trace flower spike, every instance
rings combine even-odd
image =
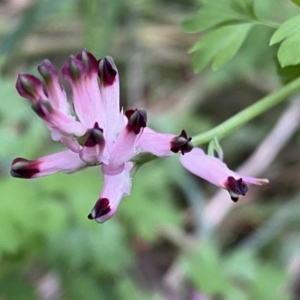
[[[84,48],[79,54],[70,57],[62,69],[62,76],[71,84],[72,94],[72,102],[76,115],[72,115],[64,88],[60,85],[58,73],[49,60],[44,60],[37,68],[44,82],[32,75],[22,73],[18,75],[16,86],[18,92],[21,96],[30,99],[34,111],[45,123],[51,134],[53,140],[62,142],[66,146],[66,150],[32,160],[19,157],[12,161],[11,170],[11,175],[18,178],[29,179],[50,175],[59,172],[72,173],[91,166],[97,166],[102,171],[104,179],[102,190],[88,218],[102,224],[115,214],[122,198],[130,194],[131,186],[130,172],[134,166],[139,166],[154,157],[165,157],[179,153],[182,165],[191,172],[218,186],[228,190],[233,201],[237,201],[240,195],[245,195],[248,189],[247,183],[262,185],[266,184],[269,180],[242,176],[228,169],[226,165],[219,159],[206,155],[201,149],[192,147],[191,139],[183,129],[179,136],[167,133],[158,133],[147,127],[147,114],[145,110],[134,109],[128,110],[124,113],[120,110],[119,95],[119,75],[118,70],[112,58],[108,56],[98,60]]]

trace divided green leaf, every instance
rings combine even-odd
[[[191,49],[190,52],[197,52],[193,60],[193,68],[196,73],[202,71],[211,61],[213,70],[217,70],[232,58],[238,51],[242,45],[250,30],[257,20],[256,14],[254,10],[254,0],[233,0],[215,1],[201,0],[202,7],[194,17],[186,21],[181,25],[186,32],[200,32],[210,29],[211,31],[199,39]]]
[[[280,26],[278,30],[272,36],[270,41],[270,45],[273,45],[280,42],[282,43],[279,47],[278,54],[277,54],[280,65],[284,67],[291,65],[296,65],[300,63],[300,15],[299,15],[289,20]]]
[[[204,68],[212,61],[212,66],[213,70],[217,70],[224,64],[227,62],[235,55],[242,45],[250,30],[253,25],[251,24],[244,24],[239,26],[233,25],[225,26],[217,29],[209,33],[201,39],[191,48],[190,52],[197,52],[193,60],[193,65],[195,72],[200,72]]]

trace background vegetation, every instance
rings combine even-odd
[[[0,300],[40,299],[44,300],[61,299],[146,299],[186,299],[271,300],[300,299],[300,209],[300,173],[299,138],[300,100],[297,96],[258,117],[221,140],[226,162],[231,168],[249,175],[262,176],[270,179],[270,185],[263,187],[251,187],[249,194],[234,205],[225,191],[221,191],[188,173],[179,165],[177,157],[154,161],[143,166],[134,177],[131,195],[123,200],[115,217],[100,226],[86,217],[98,196],[103,182],[98,168],[93,168],[71,175],[59,174],[35,180],[23,180],[11,178],[9,172],[11,161],[18,156],[33,159],[63,148],[52,140],[42,121],[35,116],[26,100],[20,98],[14,88],[17,73],[22,71],[37,74],[35,67],[43,58],[49,58],[59,70],[70,54],[75,54],[85,46],[98,58],[107,54],[114,57],[121,76],[121,102],[124,107],[146,107],[152,127],[163,132],[179,133],[183,127],[192,136],[210,129],[300,74],[297,67],[280,68],[276,56],[279,45],[269,46],[270,39],[276,28],[275,24],[279,24],[300,13],[299,7],[287,0],[256,0],[257,9],[264,18],[274,23],[253,27],[236,56],[220,68],[227,60],[221,57],[211,64],[216,71],[211,70],[209,61],[215,57],[203,58],[214,47],[207,40],[202,52],[193,59],[194,70],[202,71],[196,76],[192,69],[192,55],[186,52],[204,33],[190,33],[198,19],[192,19],[205,1],[187,0],[88,0],[43,0],[37,1],[0,0],[0,96]],[[252,1],[227,0],[223,3],[247,3]]]

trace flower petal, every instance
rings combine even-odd
[[[126,114],[128,121],[127,125],[123,128],[118,137],[116,141],[112,146],[110,150],[110,158],[109,165],[102,164],[102,171],[107,175],[115,175],[119,173],[123,170],[124,163],[127,162],[136,155],[137,155],[138,151],[136,145],[138,140],[142,134],[144,127],[146,126],[147,116],[145,110],[133,110]]]
[[[143,132],[139,140],[138,139],[137,147],[143,151],[144,152],[148,152],[160,157],[170,156],[174,154],[175,153],[171,151],[171,142],[175,136],[176,135],[164,133],[158,133],[148,127],[144,128]]]
[[[101,193],[99,198],[91,212],[88,216],[89,219],[93,219],[99,223],[103,223],[114,215],[117,209],[122,198],[130,194],[131,184],[130,171],[133,165],[132,163],[126,163],[125,169],[119,174],[114,176],[104,175],[104,185]]]
[[[119,77],[117,67],[116,67],[112,58],[107,56],[100,60],[99,65],[99,76],[101,80],[100,90],[104,105],[105,109],[106,121],[106,125],[104,131],[105,136],[109,140],[115,140],[116,135],[120,131],[123,120],[123,117],[120,113],[120,107],[119,84]]]
[[[50,129],[54,128],[61,132],[62,137],[66,135],[82,136],[86,132],[86,128],[80,122],[76,121],[74,117],[70,115],[68,116],[56,109],[53,109],[49,101],[45,100],[41,100],[36,102],[32,105],[33,110],[44,120],[49,124],[48,128]]]
[[[59,78],[57,73],[53,66],[49,60],[46,59],[42,61],[42,63],[38,66],[38,70],[45,82],[47,88],[48,98],[51,104],[54,109],[58,110],[66,115],[70,115],[70,109],[66,94],[64,90],[62,88],[59,82]]]
[[[69,150],[64,151],[56,153],[46,156],[40,158],[36,160],[29,160],[22,158],[17,158],[13,160],[11,168],[11,174],[13,177],[24,178],[28,179],[31,178],[35,178],[45,176],[56,173],[61,172],[69,173],[73,173],[87,166],[86,163],[81,160],[77,154]]]
[[[71,56],[65,66],[63,67],[62,72],[66,80],[68,80],[71,86],[72,90],[72,96],[73,100],[74,108],[79,119],[87,128],[92,128],[94,124],[97,120],[95,113],[94,101],[100,101],[100,98],[92,100],[88,92],[88,86],[86,86],[87,68],[85,64],[73,56]]]
[[[88,130],[86,135],[86,139],[84,143],[84,146],[79,153],[82,160],[89,164],[100,164],[101,162],[107,164],[109,163],[109,158],[110,156],[108,151],[108,147],[105,146],[105,140],[103,135],[103,131],[99,126],[97,122],[96,121],[93,128]]]
[[[199,148],[195,148],[190,152],[184,155],[180,155],[180,161],[183,166],[188,170],[194,174],[204,179],[217,186],[228,190],[233,198],[234,201],[238,201],[236,197],[241,194],[243,195],[247,192],[247,188],[245,186],[245,182],[257,185],[263,185],[269,182],[267,179],[263,179],[244,176],[236,173],[230,170],[227,165],[217,158],[210,156],[205,154],[203,150]]]
[[[79,54],[75,57],[82,62],[83,62],[86,67],[86,76],[82,79],[84,79],[84,85],[88,94],[90,103],[91,109],[94,115],[93,119],[95,124],[97,121],[99,125],[105,132],[106,128],[106,119],[107,117],[105,113],[105,104],[102,98],[100,91],[100,87],[98,83],[98,62],[96,58],[89,52],[84,48]]]

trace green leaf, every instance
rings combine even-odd
[[[241,22],[239,18],[234,18],[233,16],[225,14],[221,12],[213,11],[199,11],[196,16],[183,22],[182,25],[182,29],[185,31],[190,33],[203,31],[226,22],[231,21],[234,23],[239,23]]]
[[[187,20],[182,23],[182,28],[187,32],[198,32],[206,30],[214,27],[220,25],[239,24],[244,22],[248,22],[250,19],[255,18],[255,15],[253,5],[253,0],[236,0],[214,1],[209,1],[203,0],[201,9],[199,10],[195,16]]]
[[[300,6],[300,0],[291,0],[292,2],[298,6]]]
[[[212,66],[214,70],[218,69],[235,55],[242,45],[246,37],[253,25],[251,24],[245,24],[241,25],[231,25],[222,27],[215,30],[205,36],[201,39],[191,48],[190,52],[198,52],[195,56],[193,60],[193,66],[196,73],[201,71],[210,61],[213,61]]]
[[[276,64],[275,62],[277,72],[280,77],[282,83],[285,84],[286,84],[294,80],[299,77],[300,77],[300,64],[287,66],[287,67],[282,68],[279,63],[277,59],[276,60]]]
[[[270,45],[273,45],[277,43],[281,42],[278,52],[277,56],[281,66],[284,67],[291,65],[295,65],[300,63],[300,15],[299,15],[289,20],[280,26],[278,30],[274,33],[270,40]]]
[[[270,45],[272,45],[277,43],[283,40],[291,35],[298,33],[300,28],[300,15],[297,16],[287,21],[280,26],[273,35],[270,40]]]

